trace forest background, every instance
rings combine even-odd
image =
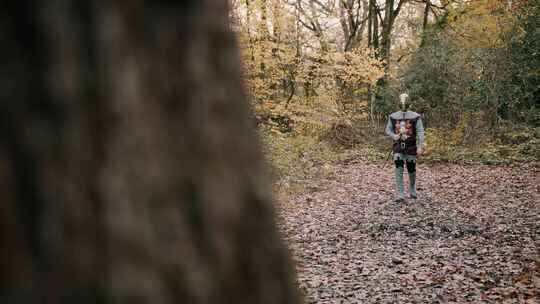
[[[317,181],[332,174],[331,164],[355,161],[381,162],[388,159],[390,141],[384,133],[387,115],[397,110],[397,96],[405,91],[411,96],[414,111],[421,113],[426,127],[426,152],[420,160],[426,163],[447,162],[465,164],[511,164],[517,162],[539,162],[540,152],[540,0],[231,0],[231,28],[236,32],[242,56],[244,83],[272,170],[277,192],[283,194],[319,187]]]

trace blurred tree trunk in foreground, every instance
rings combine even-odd
[[[268,185],[262,172],[260,154],[257,149],[239,79],[239,65],[232,35],[228,32],[226,0],[140,1],[20,1],[4,1],[0,6],[0,61],[0,118],[1,264],[0,303],[298,303],[288,256],[275,228]]]

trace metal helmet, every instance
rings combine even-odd
[[[401,111],[407,111],[410,107],[411,103],[410,102],[409,95],[405,93],[403,93],[399,95],[399,103]]]

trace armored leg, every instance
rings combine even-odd
[[[404,161],[400,159],[396,159],[398,160],[395,160],[395,176],[397,192],[397,201],[401,201],[404,200],[404,184],[403,180],[404,166]]]
[[[409,177],[409,193],[411,197],[411,198],[415,199],[417,198],[416,185],[416,163],[413,159],[412,161],[407,161],[406,164]]]

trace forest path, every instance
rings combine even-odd
[[[526,165],[507,167],[494,166],[418,165],[419,200],[399,204],[394,202],[393,167],[368,164],[347,164],[337,166],[332,178],[325,183],[325,189],[293,197],[290,201],[282,203],[278,209],[279,225],[296,261],[300,288],[304,291],[307,303],[540,303],[540,168]]]

